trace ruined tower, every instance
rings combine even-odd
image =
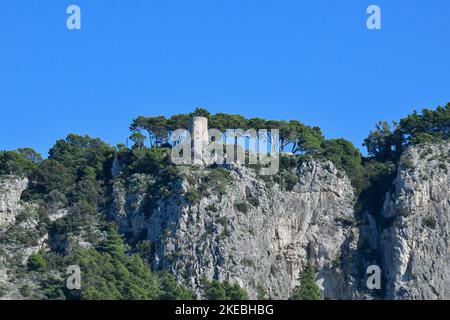
[[[194,163],[201,163],[203,158],[203,148],[209,143],[208,124],[208,118],[195,116],[189,122],[189,129],[191,136],[192,146],[192,150],[194,154]]]

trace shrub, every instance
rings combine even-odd
[[[436,228],[437,224],[437,222],[435,218],[430,216],[428,217],[423,218],[422,222],[424,226],[434,230]]]
[[[299,177],[294,173],[293,172],[289,172],[289,174],[285,175],[284,182],[284,186],[287,191],[292,191],[297,183],[299,182]]]
[[[195,205],[200,203],[201,198],[201,194],[198,190],[194,188],[190,188],[185,194],[185,196],[188,201],[191,205]]]
[[[406,217],[410,216],[412,213],[411,209],[409,207],[405,206],[401,206],[397,208],[397,212],[399,216]]]
[[[25,221],[30,217],[30,213],[25,211],[23,211],[19,213],[16,217],[16,224],[19,224]]]
[[[290,170],[297,167],[298,163],[298,158],[295,156],[294,156],[282,154],[280,156],[280,171],[285,171]]]
[[[359,192],[361,189],[362,181],[361,170],[362,159],[360,151],[356,148],[354,146],[351,142],[344,139],[333,139],[324,141],[321,146],[321,157],[331,161],[337,168],[345,171],[351,182],[356,191]]]
[[[69,191],[70,187],[74,186],[76,177],[72,174],[68,168],[62,164],[54,160],[44,160],[34,172],[30,176],[32,183],[32,191],[43,194],[47,194],[54,190],[58,190],[64,194]]]
[[[259,202],[258,198],[254,197],[253,197],[248,200],[251,205],[255,207],[258,207],[260,203]]]
[[[195,293],[179,285],[173,275],[167,272],[162,272],[158,274],[159,287],[160,293],[158,297],[159,300],[195,300]]]
[[[248,300],[248,294],[245,289],[241,288],[238,284],[232,284],[228,281],[220,282],[218,280],[208,281],[204,275],[201,280],[201,284],[204,298],[207,300]]]
[[[206,206],[205,209],[207,211],[214,212],[214,213],[218,211],[217,207],[213,204]]]
[[[407,154],[401,158],[401,162],[400,163],[402,167],[406,169],[411,170],[414,168],[414,162],[412,156],[408,154]]]
[[[338,217],[333,220],[337,223],[339,223],[346,227],[351,226],[355,226],[356,224],[356,222],[354,218],[350,217]]]
[[[361,185],[358,196],[358,201],[356,205],[356,210],[360,212],[363,210],[370,210],[373,212],[378,212],[381,210],[384,200],[386,194],[392,186],[392,183],[397,174],[397,170],[396,165],[392,162],[382,163],[372,159],[365,161],[362,170],[363,183]]]
[[[246,203],[244,202],[238,202],[234,204],[234,207],[239,211],[245,214],[248,212],[248,207]]]
[[[217,184],[228,183],[231,181],[230,171],[224,168],[214,168],[210,170],[210,171],[207,178],[209,182],[213,182]]]
[[[232,180],[230,175],[230,171],[226,169],[222,168],[214,168],[209,171],[207,176],[203,182],[201,188],[205,190],[210,189],[216,192],[221,195],[225,194],[227,188],[230,184]]]
[[[35,253],[30,256],[27,262],[27,264],[28,270],[33,271],[42,271],[46,269],[47,265],[47,263],[45,259],[41,253]]]
[[[231,233],[227,227],[225,227],[221,234],[218,237],[217,235],[216,241],[219,242],[231,236]]]
[[[27,298],[31,296],[32,292],[32,288],[28,285],[23,285],[19,290],[21,295],[25,298]]]
[[[268,293],[267,291],[261,283],[258,283],[257,288],[256,286],[257,296],[257,300],[265,300],[269,299]]]

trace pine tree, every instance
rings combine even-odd
[[[300,273],[300,286],[295,289],[290,299],[291,300],[322,300],[322,294],[316,282],[316,276],[312,265],[309,261],[304,271]]]
[[[103,250],[115,258],[123,258],[125,255],[125,247],[122,236],[115,230],[114,229],[110,229],[109,231],[108,229],[108,235],[106,240],[104,244],[103,245]]]

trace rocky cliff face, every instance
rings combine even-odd
[[[123,229],[138,235],[144,227],[154,249],[154,268],[170,269],[182,282],[197,290],[201,276],[234,282],[247,289],[251,298],[256,298],[263,287],[273,299],[286,299],[298,282],[298,275],[309,259],[319,271],[319,282],[327,298],[351,298],[352,286],[340,268],[341,253],[349,248],[349,240],[356,231],[352,224],[354,220],[354,197],[352,187],[348,179],[337,171],[331,162],[322,163],[306,162],[292,172],[299,180],[290,191],[283,190],[278,183],[265,182],[251,169],[237,166],[231,170],[229,184],[223,193],[217,192],[217,184],[212,182],[205,186],[203,194],[198,203],[192,204],[186,200],[185,194],[202,188],[200,181],[209,175],[208,171],[185,169],[183,182],[176,186],[170,197],[160,202],[158,208],[151,212],[144,212],[139,209],[145,193],[135,191],[145,189],[150,182],[141,176],[135,176],[125,183],[129,190],[124,189],[124,181],[117,181],[115,188],[118,217]]]
[[[128,176],[120,174],[121,165],[115,166],[110,214],[119,224],[122,231],[129,239],[150,241],[149,255],[154,270],[162,269],[171,271],[180,282],[198,291],[201,278],[228,280],[247,289],[250,298],[259,298],[264,290],[273,299],[287,299],[298,282],[298,276],[308,260],[312,262],[318,274],[318,282],[326,298],[343,299],[450,299],[450,253],[449,249],[450,201],[450,143],[433,145],[423,145],[409,149],[402,158],[398,174],[391,192],[387,194],[382,212],[356,214],[354,210],[356,200],[349,179],[330,162],[306,161],[297,167],[282,172],[283,179],[260,177],[254,169],[241,166],[233,167],[226,170],[216,168],[178,167],[181,179],[171,182],[155,196],[155,187],[158,183],[153,177],[141,174]],[[36,285],[25,271],[26,261],[31,254],[49,246],[48,235],[39,231],[37,206],[21,202],[20,198],[27,185],[27,180],[4,175],[0,180],[0,298],[27,298],[27,289]],[[383,290],[374,292],[366,289],[366,267],[373,264],[380,265],[383,276]],[[67,210],[61,209],[47,217],[52,221],[67,214]]]
[[[216,192],[215,185],[202,187],[201,182],[209,173],[205,170],[184,168],[184,179],[165,200],[160,200],[155,209],[149,209],[142,205],[148,187],[154,182],[141,175],[136,175],[125,181],[117,179],[115,185],[115,215],[123,230],[136,237],[143,236],[152,241],[153,268],[171,270],[180,281],[196,289],[202,276],[235,282],[248,290],[251,298],[257,298],[261,288],[266,289],[272,298],[285,299],[298,283],[298,275],[308,260],[312,261],[318,273],[318,281],[326,298],[345,299],[355,298],[360,299],[386,298],[391,299],[449,299],[450,277],[449,227],[450,213],[449,144],[413,147],[404,155],[391,193],[387,194],[382,212],[355,214],[354,209],[355,200],[350,181],[330,163],[306,162],[292,172],[298,177],[296,185],[289,191],[283,188],[281,183],[266,181],[257,176],[254,170],[242,166],[231,169],[231,182],[224,193]],[[366,286],[366,268],[370,265],[380,265],[384,281],[382,291],[369,291]],[[186,194],[199,189],[204,191],[198,203],[193,204],[186,200]]]
[[[387,195],[382,215],[393,223],[381,233],[381,241],[386,281],[386,293],[388,299],[450,299],[450,204],[450,143],[434,145],[424,145],[412,148],[404,155],[401,161],[401,169],[394,183],[395,191]]]
[[[36,286],[34,280],[29,277],[24,270],[28,259],[33,253],[37,252],[46,245],[47,235],[39,232],[39,226],[36,209],[34,205],[25,203],[21,201],[21,196],[28,184],[28,179],[11,176],[0,177],[0,299],[19,299],[30,298],[29,295]]]
[[[20,204],[20,198],[23,191],[27,188],[28,182],[28,178],[21,178],[13,176],[2,176],[0,179],[0,228],[14,223],[16,215],[19,213],[21,207]]]

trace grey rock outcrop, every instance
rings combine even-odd
[[[27,188],[28,182],[28,178],[22,178],[15,176],[1,176],[0,179],[0,228],[14,223],[16,215],[19,213],[21,207],[20,204],[20,199],[23,191]]]
[[[28,186],[28,179],[15,176],[0,176],[0,300],[19,299],[27,299],[38,290],[35,279],[28,274],[22,271],[26,265],[28,260],[31,255],[47,247],[48,234],[39,232],[38,206],[31,203],[21,202],[21,196]]]
[[[183,283],[197,290],[202,276],[234,282],[247,289],[251,298],[257,298],[259,288],[265,288],[272,298],[286,299],[298,282],[298,275],[308,260],[312,261],[318,273],[318,282],[326,298],[345,299],[379,299],[448,299],[450,287],[449,240],[450,210],[449,143],[413,147],[403,155],[393,192],[387,194],[382,212],[354,214],[355,199],[350,181],[329,162],[305,162],[293,173],[299,178],[292,190],[285,190],[280,183],[270,183],[255,174],[254,170],[239,166],[231,169],[231,183],[224,194],[207,185],[200,186],[209,170],[185,168],[183,181],[174,186],[170,195],[150,209],[144,205],[147,191],[154,181],[144,175],[136,175],[125,181],[118,179],[115,184],[115,217],[126,233],[151,240],[153,251],[153,268],[169,270]],[[383,291],[371,291],[366,288],[366,268],[370,265],[380,265],[383,275]],[[203,190],[198,203],[191,204],[185,194],[199,189]]]
[[[381,235],[381,240],[386,281],[386,298],[391,299],[450,299],[450,174],[450,143],[445,144],[423,145],[412,148],[403,155],[398,176],[394,183],[395,192],[387,195],[382,214],[386,219],[391,220],[391,226],[384,230]]]
[[[340,268],[338,262],[345,247],[356,230],[349,221],[353,221],[354,194],[349,180],[337,171],[332,163],[304,162],[293,174],[299,179],[291,191],[283,190],[278,183],[266,183],[251,169],[239,166],[231,169],[231,183],[223,195],[207,185],[199,202],[194,204],[189,203],[184,195],[190,190],[201,187],[198,183],[208,171],[185,169],[185,179],[177,186],[168,199],[160,202],[153,212],[141,212],[140,207],[145,194],[136,190],[146,190],[148,182],[141,176],[134,176],[127,183],[129,191],[124,194],[124,183],[119,181],[115,186],[117,219],[127,232],[138,235],[143,228],[147,228],[147,237],[154,246],[153,269],[169,269],[176,275],[179,281],[197,290],[202,276],[236,283],[247,289],[251,298],[257,298],[258,289],[264,288],[272,298],[286,299],[298,282],[298,275],[309,259],[319,271],[318,280],[326,298],[351,298],[353,289],[349,280]]]

